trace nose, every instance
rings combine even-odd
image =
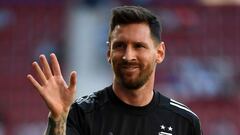
[[[132,47],[131,46],[127,46],[124,52],[124,54],[122,58],[123,59],[127,61],[131,61],[136,60],[136,54],[135,56],[136,53]]]

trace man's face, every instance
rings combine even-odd
[[[108,59],[112,66],[115,77],[115,81],[124,87],[128,89],[136,89],[142,86],[148,81],[150,77],[154,77],[155,70],[156,64],[162,62],[164,56],[164,52],[165,48],[163,43],[157,45],[154,41],[151,36],[150,30],[148,25],[144,23],[135,23],[137,24],[117,25],[111,35],[111,39],[108,54]]]

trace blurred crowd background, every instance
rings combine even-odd
[[[38,61],[39,54],[44,54],[48,56],[52,52],[56,53],[60,62],[66,82],[68,81],[69,73],[73,70],[78,71],[78,89],[77,96],[83,96],[111,84],[112,76],[111,68],[106,59],[108,28],[111,10],[112,7],[123,5],[140,5],[149,9],[159,16],[163,26],[163,31],[162,36],[167,48],[165,61],[158,66],[155,89],[168,96],[186,104],[200,117],[204,135],[240,135],[240,30],[240,0],[75,0],[71,1],[59,0],[0,0],[0,135],[38,135],[42,134],[46,126],[48,110],[35,89],[31,85],[26,78],[27,73],[34,73],[30,64],[35,60]]]

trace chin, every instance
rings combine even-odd
[[[139,81],[129,81],[125,82],[127,81],[122,81],[121,84],[123,87],[129,90],[135,90],[140,88],[146,83]]]

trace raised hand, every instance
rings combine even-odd
[[[50,116],[53,120],[58,121],[62,118],[66,120],[71,105],[74,99],[74,98],[76,91],[77,75],[75,71],[72,72],[70,76],[70,82],[69,87],[66,83],[62,75],[60,67],[57,58],[55,54],[51,54],[50,56],[51,62],[51,69],[50,67],[45,56],[44,55],[40,55],[40,62],[41,68],[37,62],[33,62],[32,65],[38,77],[38,82],[32,75],[28,74],[27,77],[33,85],[37,90],[45,102],[50,111]]]

